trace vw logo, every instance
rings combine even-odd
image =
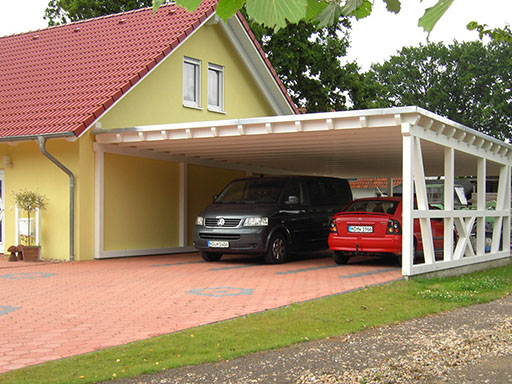
[[[224,218],[220,218],[217,223],[218,226],[223,226],[225,224],[225,220]]]

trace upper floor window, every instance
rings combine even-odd
[[[208,66],[208,109],[214,111],[220,112],[224,112],[224,67],[217,65],[209,63]]]
[[[186,57],[185,56],[183,64],[183,102],[185,106],[195,107],[200,108],[201,106],[200,96],[201,88],[201,62],[198,60]]]

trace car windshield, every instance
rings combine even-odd
[[[281,192],[285,184],[285,180],[277,180],[261,178],[259,179],[238,180],[230,183],[220,194],[215,201],[217,203],[238,203],[247,204],[270,203],[277,203],[279,200]]]
[[[385,200],[363,200],[359,201],[353,201],[350,205],[346,207],[345,212],[369,212],[394,214],[399,203],[399,201]]]

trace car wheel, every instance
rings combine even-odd
[[[287,256],[288,252],[288,245],[287,240],[284,235],[279,233],[275,233],[277,234],[273,234],[269,243],[269,247],[264,257],[264,261],[268,264],[280,264],[286,261]]]
[[[204,261],[211,262],[218,261],[221,259],[222,255],[221,253],[217,253],[211,252],[202,251],[200,254]]]
[[[336,264],[343,265],[348,263],[350,257],[347,253],[339,251],[335,251],[334,253],[333,251],[333,258],[336,263]]]

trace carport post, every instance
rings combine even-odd
[[[413,158],[414,138],[411,134],[410,129],[411,127],[410,123],[402,123],[401,128],[403,148],[402,159],[402,176],[403,180],[402,199],[402,275],[406,276],[410,276],[413,263],[413,219],[412,215],[413,203]]]
[[[455,152],[453,148],[444,148],[444,171],[445,175],[444,186],[444,211],[450,211],[450,217],[446,217],[444,220],[444,238],[443,242],[444,254],[444,260],[449,261],[453,260],[454,243],[454,236],[453,232],[454,222],[453,216],[454,204],[454,158],[455,160],[454,154]]]

